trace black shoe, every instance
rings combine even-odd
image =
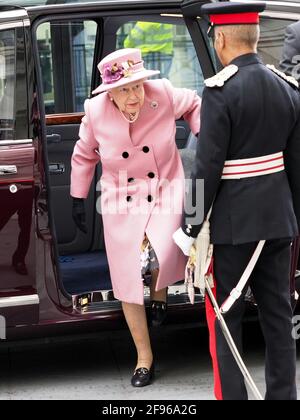
[[[28,271],[25,262],[19,261],[14,261],[13,259],[12,264],[12,265],[17,273],[21,275],[28,275]]]
[[[165,320],[167,315],[167,303],[162,301],[156,301],[154,300],[150,302],[150,322],[153,327],[156,327],[162,325],[162,324]]]
[[[150,370],[144,367],[143,367],[136,369],[131,379],[131,382],[132,386],[137,387],[142,387],[146,386],[150,384],[154,377],[154,363],[152,363]]]

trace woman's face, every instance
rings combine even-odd
[[[134,113],[139,112],[144,103],[145,92],[144,91],[144,80],[139,81],[130,83],[118,88],[115,88],[108,92],[110,96],[113,99],[120,111],[130,114]]]

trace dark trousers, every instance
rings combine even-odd
[[[267,392],[266,399],[271,400],[297,400],[296,379],[296,346],[292,334],[293,327],[290,288],[291,240],[280,239],[267,241],[257,264],[251,276],[249,283],[258,307],[259,317],[266,344],[266,364],[265,368]],[[246,400],[248,396],[243,377],[231,353],[216,319],[212,319],[213,311],[207,308],[209,318],[211,352],[214,360],[215,389],[217,390],[217,398],[227,400]],[[251,243],[240,245],[214,245],[214,273],[216,285],[216,295],[219,306],[223,303],[237,284],[251,257],[258,243]],[[242,320],[245,309],[244,297],[241,297],[224,317],[240,353],[242,353]]]

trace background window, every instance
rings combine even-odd
[[[266,18],[262,17],[260,23],[260,38],[258,46],[258,53],[265,64],[272,64],[277,68],[289,75],[293,76],[300,82],[300,40],[297,39],[296,32],[300,26],[300,22],[297,22],[289,20]],[[222,67],[217,58],[213,45],[213,38],[207,36],[207,27],[202,28],[207,44],[211,53],[213,63],[216,63],[216,71],[220,71]]]
[[[14,139],[15,135],[15,96],[16,74],[16,60],[15,37],[15,30],[7,30],[5,31],[0,31],[0,140],[9,140]]]
[[[300,22],[278,19],[263,18],[261,21],[261,35],[259,45],[259,53],[265,64],[272,64],[276,67],[285,72],[286,74],[294,76],[299,82],[300,78],[300,71],[299,67],[300,57],[300,43],[297,34],[299,30]]]
[[[94,21],[73,21],[71,22],[47,22],[42,24],[38,27],[37,34],[38,46],[43,86],[45,108],[46,114],[79,112],[83,111],[83,104],[85,99],[89,96],[90,91],[97,25]]]
[[[149,69],[160,70],[161,74],[156,78],[167,78],[177,87],[183,87],[195,90],[201,95],[204,85],[204,80],[202,72],[192,40],[185,25],[165,24],[164,23],[140,21],[132,21],[123,25],[117,32],[117,48],[140,48],[142,52],[145,67]]]

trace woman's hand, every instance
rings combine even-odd
[[[84,199],[78,198],[73,198],[73,202],[72,215],[74,221],[79,230],[86,234],[87,234],[87,230],[86,219],[84,204]]]

